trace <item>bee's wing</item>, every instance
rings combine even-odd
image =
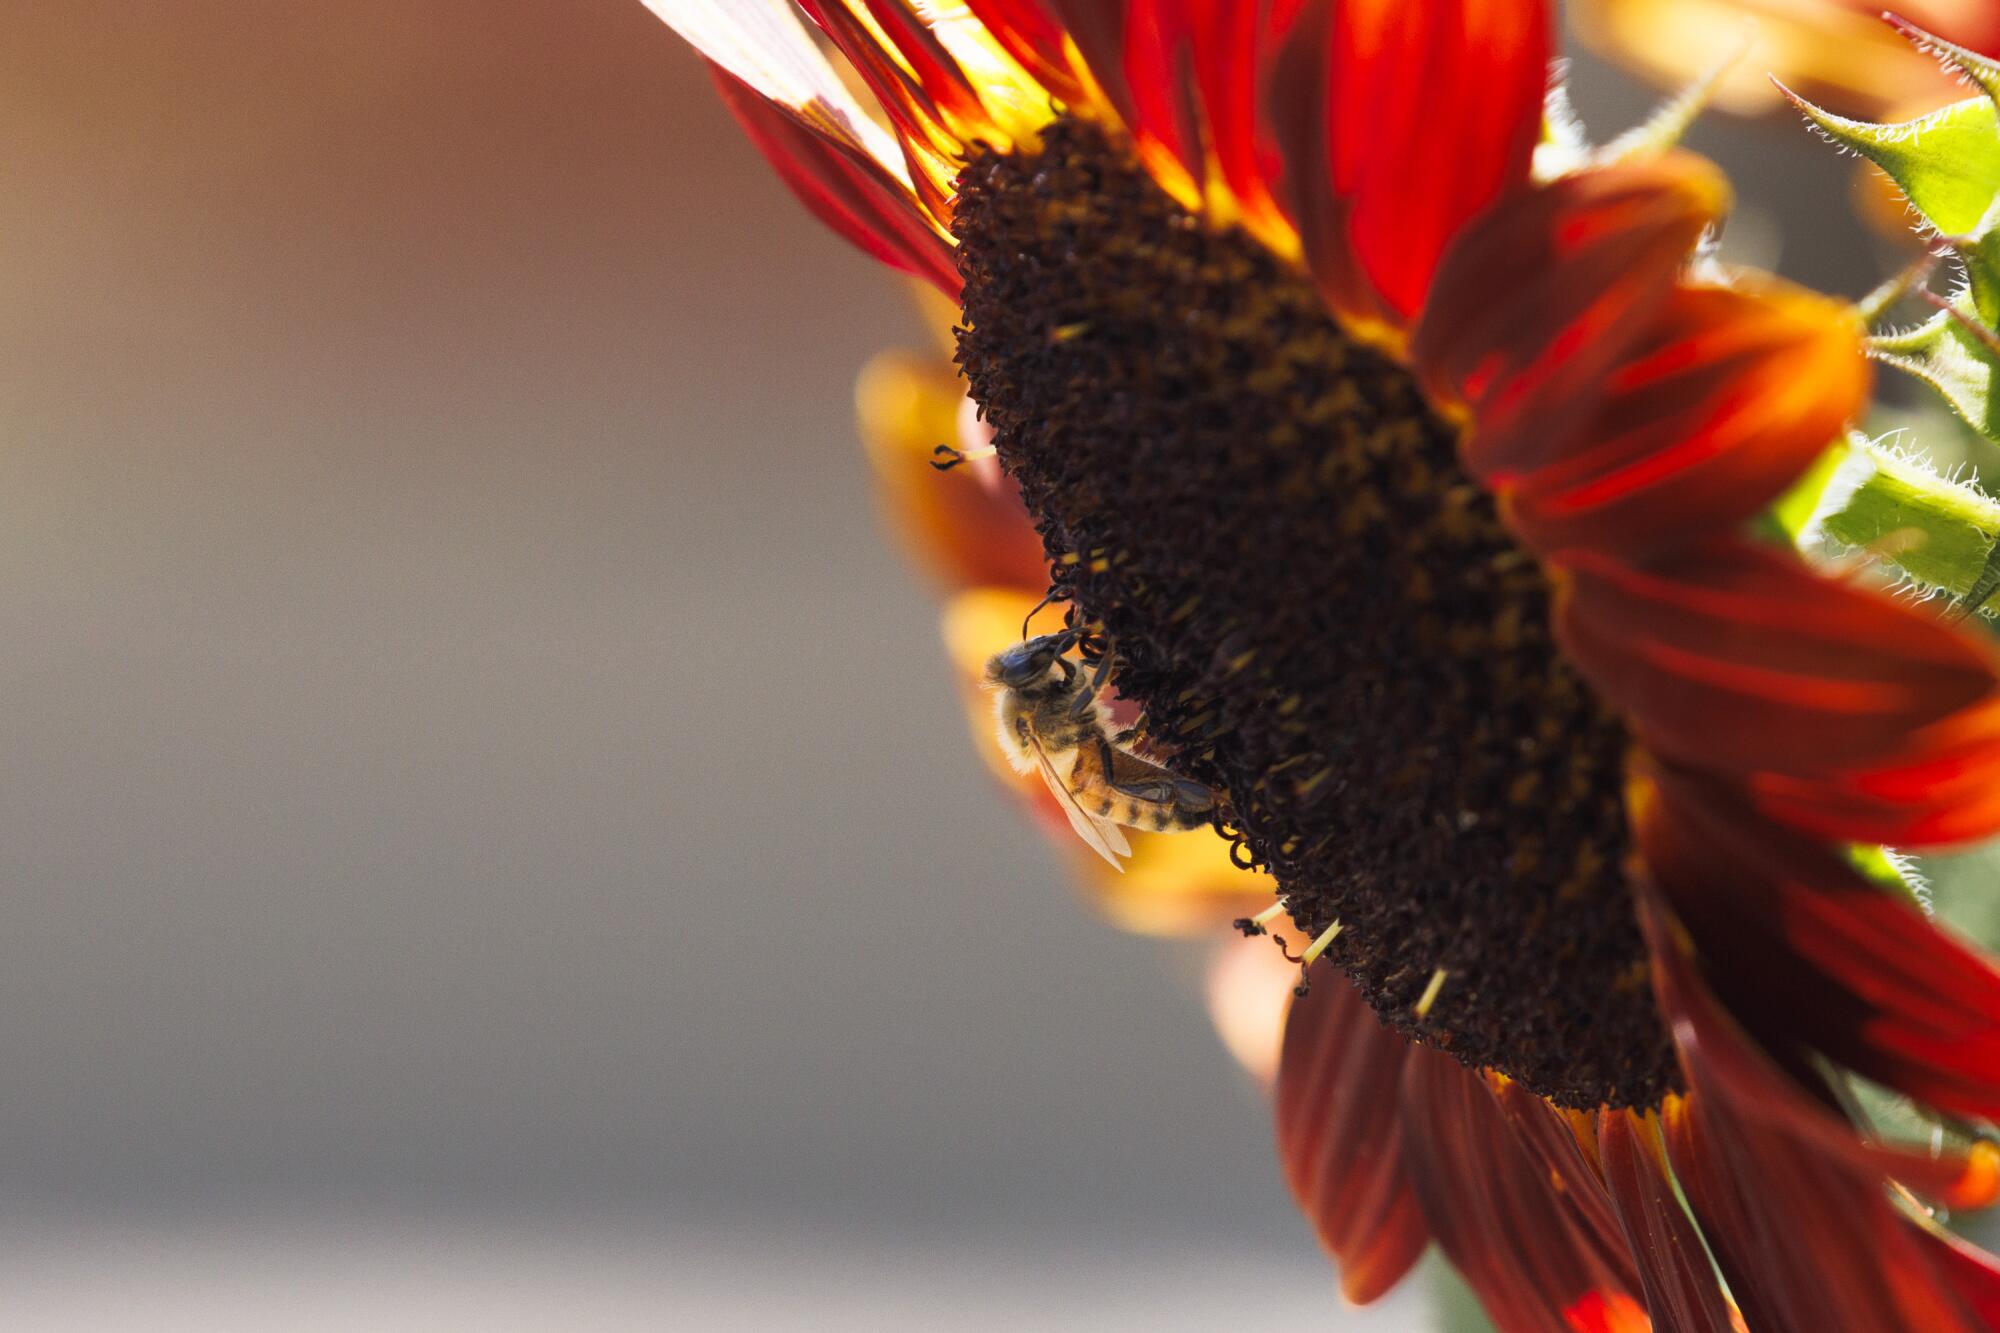
[[[1075,794],[1057,770],[1053,761],[1037,739],[1030,736],[1027,741],[1036,758],[1038,770],[1080,838],[1112,866],[1122,872],[1124,868],[1119,858],[1131,855],[1130,845],[1116,826],[1094,816],[1081,805]]]

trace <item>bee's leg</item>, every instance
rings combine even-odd
[[[1078,695],[1072,703],[1069,711],[1072,718],[1079,720],[1087,716],[1094,705],[1096,698],[1108,679],[1115,653],[1114,646],[1107,644],[1104,654],[1094,670],[1089,687]]]
[[[989,445],[962,450],[949,445],[942,444],[933,448],[931,466],[940,471],[948,471],[964,462],[995,456],[997,450],[995,446]],[[940,457],[945,461],[938,461]]]

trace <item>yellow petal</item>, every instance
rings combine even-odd
[[[972,448],[984,442],[952,366],[940,358],[895,351],[875,357],[862,372],[856,393],[858,427],[873,471],[884,518],[913,564],[951,588],[977,584],[1010,585],[1039,592],[1047,586],[1048,571],[1040,543],[1014,485],[988,457],[942,472],[931,466],[934,449],[941,444]]]

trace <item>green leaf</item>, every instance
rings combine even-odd
[[[1925,220],[1947,237],[1977,237],[2000,190],[2000,114],[1991,98],[1970,98],[1911,121],[1881,124],[1848,119],[1823,109],[1785,90],[1792,103],[1827,137],[1873,162],[1894,180]]]
[[[1958,252],[1965,266],[1969,282],[1969,294],[1980,323],[1990,330],[2000,325],[2000,228],[1994,228],[1990,214],[1981,224],[1979,239],[1959,245]]]
[[[1869,340],[1870,351],[1879,360],[1922,381],[1938,392],[1967,423],[1989,440],[2000,441],[2000,401],[1996,401],[1995,388],[2000,382],[2000,355],[1976,330],[1969,328],[1951,313],[1942,311],[1924,324],[1900,334],[1880,335]],[[1970,319],[1978,318],[1967,297],[1961,298],[1960,313]]]
[[[1812,527],[1840,546],[1863,551],[1885,562],[1919,584],[1963,599],[1979,590],[2000,549],[2000,504],[1969,484],[1937,475],[1922,460],[1878,445],[1863,444],[1853,449],[1835,480],[1827,486]]]

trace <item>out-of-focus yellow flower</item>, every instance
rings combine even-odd
[[[1882,20],[1882,0],[1580,0],[1571,10],[1578,31],[1592,47],[1668,87],[1680,87],[1708,72],[1717,52],[1747,41],[1747,54],[1724,75],[1713,97],[1718,106],[1741,113],[1766,112],[1782,104],[1769,76],[1775,75],[1801,94],[1843,106],[1849,114],[1875,115],[1900,106],[1934,107],[1960,94],[1953,79]],[[2000,5],[1993,0],[1901,0],[1891,7],[1920,27],[1976,50],[1991,51],[2000,45]]]

